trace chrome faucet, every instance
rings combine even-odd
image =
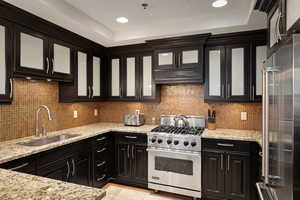
[[[189,123],[186,116],[184,115],[178,115],[174,117],[175,125],[175,127],[182,127],[182,125],[179,124],[180,119],[183,123],[183,128],[184,127],[189,127]]]
[[[47,133],[46,129],[42,126],[40,126],[40,123],[39,114],[42,109],[45,109],[47,112],[48,116],[48,120],[52,121],[50,120],[52,120],[52,116],[51,115],[50,110],[47,106],[43,105],[41,106],[39,106],[36,112],[36,135],[37,137],[46,136],[47,134]]]

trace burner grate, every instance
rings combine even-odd
[[[159,126],[151,130],[151,132],[163,132],[171,134],[175,134],[190,135],[201,135],[203,133],[204,129],[205,128],[197,127],[183,127],[165,126]]]

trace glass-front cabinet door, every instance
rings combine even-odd
[[[13,97],[13,80],[11,76],[11,67],[12,62],[11,54],[12,56],[11,48],[11,41],[12,37],[11,36],[10,27],[8,23],[0,19],[0,103],[10,103]]]
[[[102,97],[101,90],[102,87],[101,82],[101,58],[96,56],[93,56],[93,87],[92,98],[95,99]]]
[[[226,95],[228,100],[231,101],[249,101],[250,97],[249,84],[249,77],[250,71],[249,67],[250,60],[249,55],[249,49],[250,49],[249,45],[245,44],[246,45],[238,44],[240,45],[235,45],[227,46],[226,49],[226,54],[227,58],[226,63],[226,73],[227,71],[226,77],[227,75],[226,84]]]
[[[255,51],[254,55],[255,57],[255,61],[253,64],[253,69],[252,67],[253,72],[252,75],[254,80],[253,81],[251,87],[251,96],[253,101],[261,101],[262,97],[263,87],[263,65],[267,58],[267,47],[265,44],[261,45],[262,44],[257,44],[255,47]]]
[[[138,60],[136,56],[125,56],[124,59],[125,63],[123,72],[124,79],[124,83],[122,91],[124,91],[121,98],[133,100],[137,100],[139,98],[138,83],[139,85],[138,72],[139,74],[138,68],[138,64],[137,62]]]
[[[174,50],[169,50],[165,49],[167,50],[160,50],[155,52],[156,60],[156,64],[155,66],[159,69],[163,70],[164,69],[171,69],[175,67],[176,63],[175,58],[176,60],[176,54]]]
[[[141,80],[140,81],[140,85],[141,89],[140,90],[141,100],[144,101],[151,100],[155,100],[157,97],[156,90],[156,86],[153,79],[153,58],[152,54],[145,54],[140,57],[140,76]]]
[[[51,59],[50,61],[52,66],[51,67],[51,75],[64,80],[73,78],[72,73],[73,75],[72,68],[72,63],[73,53],[73,48],[69,45],[65,43],[58,41],[52,41],[50,47],[51,55]]]
[[[78,98],[84,99],[88,98],[89,99],[91,98],[92,90],[91,86],[89,85],[88,78],[88,55],[86,52],[78,51],[77,54],[77,65],[78,69],[77,76],[77,92]]]
[[[196,48],[185,48],[180,50],[177,58],[180,66],[178,67],[185,68],[195,68],[199,67],[199,69],[202,65],[202,60],[200,57],[200,49]]]
[[[28,74],[28,76],[32,75],[36,75],[51,76],[51,66],[48,48],[48,39],[44,36],[26,29],[22,27],[16,27],[16,33],[15,31],[16,37],[16,71],[22,74]]]
[[[121,58],[119,57],[115,57],[111,59],[110,68],[110,84],[109,95],[110,99],[120,99],[121,95],[122,97],[121,79]]]
[[[226,90],[225,85],[225,48],[223,47],[210,47],[206,48],[205,56],[206,60],[205,69],[206,76],[205,87],[205,99],[206,101],[213,100],[213,101],[224,100],[226,96],[225,95]]]

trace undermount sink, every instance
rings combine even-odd
[[[62,141],[72,138],[80,136],[79,134],[61,134],[63,135],[59,135],[45,138],[31,140],[31,141],[19,143],[20,145],[29,146],[41,146],[56,142]]]

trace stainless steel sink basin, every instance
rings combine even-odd
[[[79,134],[61,134],[63,135],[59,135],[45,138],[37,139],[26,142],[19,143],[20,145],[29,146],[41,146],[56,142],[61,141],[62,141],[72,138],[80,136]]]

